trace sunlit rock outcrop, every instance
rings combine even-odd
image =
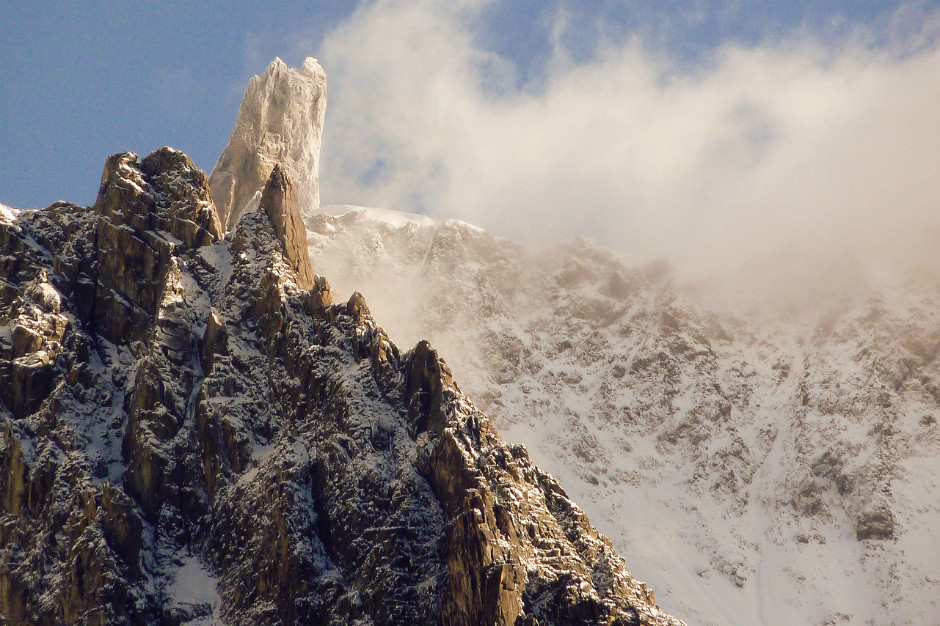
[[[256,193],[262,189],[277,163],[295,186],[298,198],[306,209],[319,206],[319,153],[326,106],[326,74],[314,58],[307,58],[299,69],[289,68],[281,59],[275,59],[262,74],[252,78],[241,103],[236,122],[228,143],[209,177],[212,193],[224,230],[231,230],[237,223],[243,210]]]

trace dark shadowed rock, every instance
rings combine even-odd
[[[856,534],[857,540],[861,541],[869,539],[875,539],[884,540],[891,539],[894,535],[894,526],[895,526],[893,514],[887,506],[882,505],[873,507],[858,514],[856,521]]]

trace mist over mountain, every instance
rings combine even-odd
[[[630,267],[604,246],[583,238],[540,249],[500,238],[461,222],[360,207],[327,207],[307,218],[312,262],[333,278],[333,290],[340,295],[355,285],[368,297],[376,314],[389,318],[388,331],[394,337],[430,337],[462,384],[510,440],[525,444],[533,458],[563,480],[594,521],[631,560],[635,573],[652,582],[663,607],[697,624],[867,623],[930,624],[938,595],[932,564],[940,554],[930,532],[940,520],[936,474],[940,460],[938,373],[940,281],[920,275],[892,287],[853,287],[782,314],[779,308],[729,309],[704,288],[689,289],[665,263]]]
[[[766,249],[743,267],[698,276],[665,261],[631,265],[602,243],[581,237],[540,246],[504,239],[463,221],[374,208],[327,206],[321,212],[306,208],[311,260],[331,281],[335,293],[363,292],[391,335],[408,343],[431,337],[454,373],[509,438],[525,444],[535,458],[573,487],[590,515],[655,585],[665,606],[699,624],[863,623],[889,605],[892,613],[879,621],[899,624],[928,622],[938,593],[930,565],[939,554],[929,534],[940,511],[926,494],[937,490],[937,320],[940,284],[929,266],[892,259],[887,251],[862,259],[850,249],[804,241],[784,250]]]
[[[597,240],[634,265],[665,257],[688,280],[729,278],[745,293],[764,289],[804,301],[817,283],[838,284],[850,264],[869,282],[917,268],[940,269],[940,211],[936,210],[935,164],[940,162],[940,118],[932,104],[940,95],[940,52],[936,16],[914,10],[898,12],[893,22],[824,39],[805,30],[749,44],[729,42],[689,65],[655,50],[641,35],[616,39],[600,29],[589,52],[576,55],[565,41],[577,25],[562,11],[545,26],[558,33],[541,73],[518,88],[514,62],[485,48],[473,32],[474,2],[450,8],[419,2],[406,7],[380,2],[364,8],[321,42],[320,57],[340,77],[330,97],[335,106],[325,138],[323,203],[386,207],[470,222],[500,236],[536,245],[566,241],[579,234]],[[767,265],[765,276],[753,277],[756,265]]]

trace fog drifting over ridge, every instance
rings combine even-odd
[[[940,216],[937,177],[940,166],[940,59],[935,19],[920,23],[904,41],[875,47],[865,32],[827,45],[806,37],[748,48],[726,45],[710,62],[688,71],[645,51],[640,40],[600,43],[591,61],[576,63],[559,43],[540,83],[516,88],[513,64],[479,47],[471,30],[474,2],[452,9],[425,3],[364,5],[326,37],[318,54],[330,77],[330,101],[324,138],[322,168],[324,203],[354,203],[459,218],[516,240],[543,242],[584,235],[598,239],[634,263],[664,257],[690,277],[728,272],[761,257],[769,263],[808,251],[815,260],[792,270],[819,273],[831,258],[834,267],[893,268],[913,264],[940,267]],[[553,25],[559,33],[566,27],[561,13]]]

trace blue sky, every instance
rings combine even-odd
[[[879,237],[901,222],[913,225],[895,238],[940,234],[931,197],[940,160],[940,118],[937,113],[940,13],[938,2],[779,2],[724,0],[597,1],[303,2],[229,3],[223,10],[203,2],[0,2],[0,202],[19,207],[44,206],[60,198],[90,205],[106,155],[125,149],[143,154],[163,144],[181,148],[208,172],[228,138],[244,87],[275,55],[296,66],[308,55],[318,57],[328,73],[330,93],[322,157],[321,183],[324,202],[372,204],[465,219],[509,236],[587,234],[637,256],[720,257],[730,250],[758,251],[791,242],[798,233],[846,234],[860,221],[872,226],[852,240]]]
[[[210,169],[228,136],[245,83],[276,55],[295,65],[307,54],[317,56],[321,37],[354,12],[356,2],[234,2],[222,8],[210,3],[26,2],[4,0],[0,5],[0,79],[5,95],[0,101],[0,201],[17,206],[45,205],[56,199],[92,202],[98,173],[107,153],[128,149],[144,152],[166,143],[187,151],[202,168]],[[473,33],[480,45],[516,65],[518,85],[538,78],[551,51],[551,18],[560,11],[568,11],[570,25],[563,38],[578,60],[587,59],[598,34],[617,39],[639,36],[646,46],[685,61],[698,60],[728,40],[752,43],[783,37],[801,28],[824,35],[886,20],[901,2],[854,2],[845,10],[830,2],[726,2],[682,1],[657,3],[600,1],[555,3],[536,0],[489,3],[473,20]],[[310,50],[298,51],[298,41],[310,42]]]
[[[168,143],[188,152],[201,167],[211,169],[231,130],[244,87],[251,75],[261,71],[273,55],[287,55],[291,31],[315,34],[352,12],[353,3],[322,3],[312,12],[307,2],[230,3],[223,12],[215,4],[186,2],[38,2],[2,1],[0,7],[0,82],[4,87],[0,107],[0,202],[20,206],[45,205],[59,198],[88,204],[93,201],[104,157],[121,149],[145,152]]]

